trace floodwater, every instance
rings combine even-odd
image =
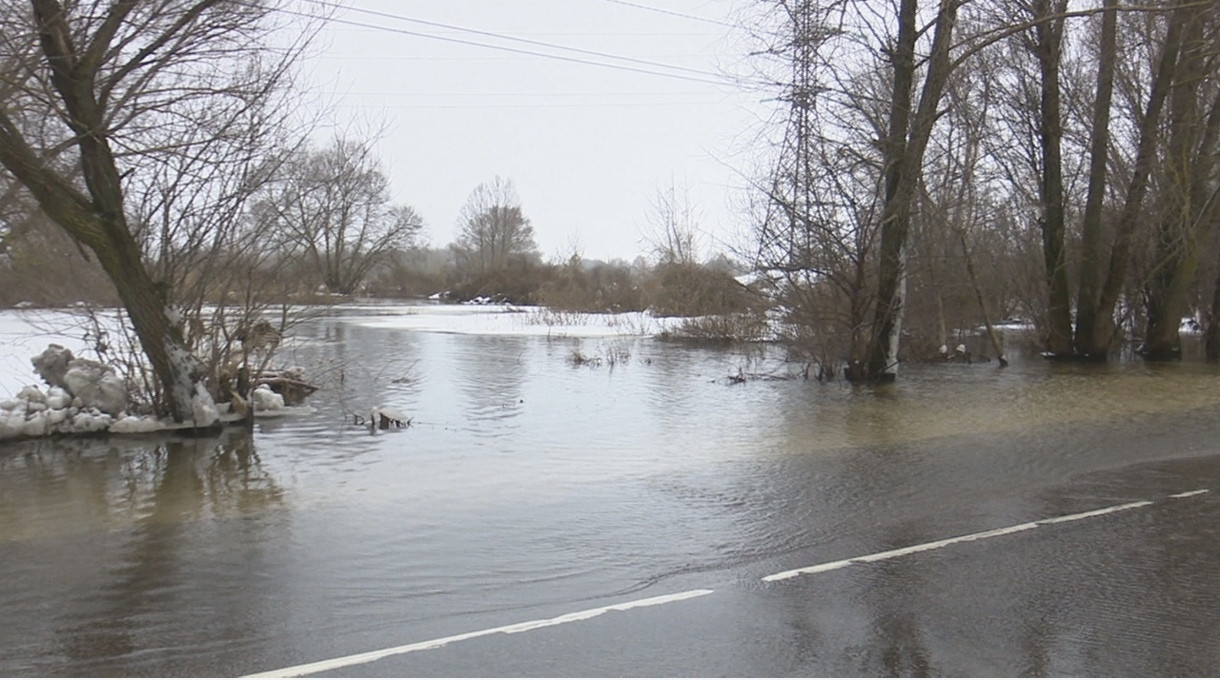
[[[870,531],[930,514],[952,491],[954,513],[942,536],[1026,519],[1042,489],[1099,471],[1209,450],[1193,428],[1209,428],[1220,401],[1220,373],[1205,364],[1074,366],[1019,359],[1003,371],[990,364],[908,367],[897,385],[875,390],[786,378],[789,367],[756,351],[693,347],[640,338],[581,339],[416,332],[369,322],[374,308],[333,313],[300,326],[283,359],[305,367],[326,388],[311,398],[312,413],[258,422],[252,437],[238,430],[210,439],[119,438],[6,443],[0,456],[0,675],[237,675],[536,618],[537,612],[575,611],[613,598],[632,599],[794,566],[786,557],[816,545],[860,542]],[[392,407],[413,418],[407,429],[375,432],[352,422],[374,406]],[[1129,444],[1134,434],[1167,444],[1163,450]],[[573,351],[604,360],[598,365],[572,363]],[[739,385],[728,378],[739,372],[754,377]]]

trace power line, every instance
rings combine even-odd
[[[693,77],[676,73],[667,73],[628,66],[540,52],[436,35],[403,29],[380,26],[339,19],[328,19],[330,22],[410,36],[490,49],[545,58],[574,63],[687,81],[718,85],[730,84],[730,80]],[[288,10],[279,10],[282,12],[307,18],[320,18],[315,16]]]
[[[347,91],[346,94],[362,96],[404,96],[467,97],[574,97],[641,97],[708,96],[706,92],[695,91],[633,92],[620,91],[592,92],[475,92],[449,91],[412,91],[408,92],[394,91]]]
[[[714,84],[725,84],[727,80],[717,73],[630,57],[524,38],[510,35],[360,8],[350,7],[325,0],[305,0],[312,4],[330,9],[345,9],[372,16],[414,23],[534,46],[567,51],[585,55],[599,57],[692,74],[699,77],[693,77],[654,71],[534,51],[391,27],[369,24],[343,19],[332,18],[324,20],[334,23],[403,34],[443,41],[602,67]],[[281,10],[287,13],[300,15],[317,19],[321,17],[285,10]]]
[[[733,28],[738,28],[735,24],[723,21],[651,6],[625,0],[603,0],[610,3],[677,17]]]
[[[397,104],[342,103],[334,105],[338,108],[366,109],[370,108],[404,110],[454,110],[467,111],[471,110],[560,109],[611,109],[626,108],[634,110],[652,108],[688,108],[692,107],[705,108],[714,102],[693,102],[649,102],[645,103],[619,102],[594,103],[521,103],[485,104]]]
[[[533,56],[521,56],[485,55],[481,56],[467,55],[451,55],[447,56],[437,55],[379,54],[366,52],[358,53],[349,52],[343,53],[329,51],[323,54],[310,55],[308,59],[314,61],[341,61],[348,62],[356,60],[375,60],[379,62],[398,61],[421,61],[452,62],[473,61],[516,62],[533,60]]]

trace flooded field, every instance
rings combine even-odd
[[[1116,467],[1206,452],[1220,399],[1220,372],[1203,364],[1074,366],[1020,359],[1003,371],[990,364],[907,367],[896,386],[878,390],[785,378],[791,369],[764,351],[698,348],[641,337],[454,332],[426,324],[427,311],[400,323],[403,310],[371,307],[337,310],[298,328],[282,359],[306,368],[325,388],[311,398],[312,413],[260,421],[251,437],[241,430],[204,440],[146,437],[0,443],[0,675],[233,675],[523,620],[554,606],[665,591],[783,565],[785,556],[811,546],[855,541],[863,532],[952,502],[963,526],[999,526],[1039,502],[1035,489]],[[410,427],[372,433],[353,418],[383,405],[410,416]],[[739,373],[759,376],[739,385],[727,378]],[[599,362],[574,363],[574,351]]]

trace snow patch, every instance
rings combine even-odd
[[[214,401],[202,383],[197,383],[191,403],[194,421],[197,427],[208,427],[216,423],[219,418],[219,410]]]
[[[86,342],[78,339],[93,332],[92,320],[73,310],[0,310],[0,397],[0,440],[19,438],[109,432],[120,434],[167,432],[194,427],[206,427],[239,419],[238,415],[224,415],[203,386],[190,381],[182,391],[190,405],[194,423],[179,424],[126,413],[126,385],[113,368],[78,355],[93,351]],[[284,407],[279,394],[263,395],[262,416],[277,416],[310,413],[313,409]],[[171,360],[189,376],[197,370],[198,360],[183,348],[170,346]],[[103,322],[103,331],[122,332],[122,314],[114,310],[102,310],[93,317]],[[50,388],[38,385],[40,368],[52,376]],[[28,357],[43,358],[39,368]]]
[[[150,416],[137,416],[125,415],[109,426],[109,431],[113,433],[125,434],[148,433],[169,429],[170,423],[164,423]]]
[[[70,395],[61,388],[52,388],[46,392],[34,385],[27,385],[20,391],[17,399],[11,399],[0,402],[0,440],[21,437],[40,437],[55,434],[79,434],[106,430],[113,421],[112,417],[94,409],[84,410],[75,405]]]
[[[581,338],[632,337],[646,337],[677,329],[683,319],[655,317],[645,312],[611,313],[577,313],[557,311],[542,307],[499,305],[428,305],[382,306],[376,316],[353,316],[349,322],[363,327],[475,335],[502,335]]]
[[[255,413],[263,413],[284,410],[285,404],[283,396],[275,392],[267,384],[261,384],[252,392],[252,401]]]
[[[61,387],[52,387],[48,392],[46,396],[46,403],[49,409],[65,409],[69,407],[73,400],[73,396]]]

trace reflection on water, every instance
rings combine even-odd
[[[877,390],[796,380],[762,380],[732,385],[730,374],[786,372],[776,357],[631,339],[614,341],[455,335],[372,328],[338,315],[302,326],[285,359],[321,377],[312,415],[259,423],[255,433],[186,441],[135,439],[27,442],[0,451],[0,619],[0,674],[238,674],[532,618],[540,609],[657,588],[706,587],[715,574],[793,566],[788,557],[837,559],[1056,513],[1040,490],[1066,480],[1167,455],[1139,443],[1172,440],[1171,455],[1189,456],[1220,400],[1216,370],[1202,365],[1058,366],[1027,360],[1002,371],[987,365],[912,367],[897,385]],[[903,571],[882,577],[854,612],[859,633],[882,656],[867,672],[929,673],[926,635],[913,620],[883,610],[920,587],[920,573]],[[409,429],[370,433],[350,418],[377,405],[402,410],[414,419]],[[567,359],[576,351],[630,357],[612,367],[575,366]],[[1095,507],[1094,498],[1080,497],[1064,513]]]
[[[507,336],[470,336],[460,343],[458,351],[449,356],[452,370],[442,369],[436,372],[454,377],[465,400],[464,409],[468,424],[481,430],[487,436],[502,437],[516,429],[514,418],[523,411],[522,388],[529,372],[527,351],[530,338]],[[488,424],[483,430],[479,421],[505,421]]]
[[[88,531],[122,529],[132,525],[167,524],[246,513],[262,513],[279,504],[284,493],[263,469],[249,434],[232,429],[217,439],[158,441],[87,439],[42,440],[17,444],[0,459],[0,477],[5,491],[0,509],[0,543],[76,534]]]
[[[156,667],[170,673],[178,655],[194,656],[212,643],[203,635],[211,629],[223,630],[226,641],[261,635],[256,595],[246,590],[259,582],[252,578],[282,521],[283,491],[263,467],[249,435],[231,431],[220,438],[179,441],[66,440],[22,443],[0,458],[0,570],[6,582],[0,600],[7,624],[0,631],[0,648],[6,649],[4,674],[124,674],[138,672],[151,650],[157,650]]]

